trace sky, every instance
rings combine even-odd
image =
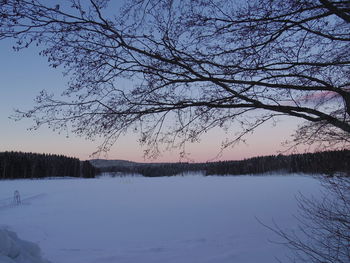
[[[15,121],[9,117],[14,114],[14,109],[26,110],[34,106],[34,99],[42,89],[59,95],[66,88],[68,79],[64,78],[60,68],[55,69],[50,68],[46,58],[39,56],[39,49],[32,47],[18,52],[12,51],[12,40],[0,41],[0,89],[1,93],[0,100],[0,151],[19,151],[43,153],[61,154],[79,158],[83,160],[94,158],[119,159],[141,162],[175,162],[180,161],[178,152],[165,152],[155,160],[144,158],[143,150],[137,142],[138,138],[135,134],[127,134],[118,141],[107,154],[103,154],[99,156],[90,156],[96,150],[101,141],[90,141],[71,133],[65,134],[58,134],[45,127],[35,130],[28,130],[32,124],[32,120],[25,120]],[[221,142],[229,135],[220,130],[212,130],[201,139],[200,143],[188,144],[186,148],[191,161],[200,162],[224,160],[238,160],[256,156],[276,154],[286,149],[281,146],[281,142],[286,140],[297,126],[298,120],[291,118],[280,119],[276,127],[268,123],[257,129],[251,136],[247,137],[247,143],[225,150],[223,154],[218,157]]]

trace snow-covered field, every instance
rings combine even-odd
[[[290,252],[282,246],[268,240],[279,240],[274,234],[259,223],[257,219],[271,225],[273,219],[280,227],[291,230],[296,228],[297,222],[293,216],[297,210],[295,196],[300,192],[306,195],[319,196],[320,183],[311,177],[299,176],[232,176],[224,177],[191,175],[193,176],[153,178],[135,177],[87,179],[15,180],[0,181],[0,228],[6,228],[17,233],[18,237],[38,244],[42,251],[43,257],[54,263],[180,263],[222,263],[226,262],[249,263],[266,263],[277,262],[275,257],[283,259]],[[23,203],[18,206],[5,205],[8,199],[12,197],[15,190],[20,192]]]

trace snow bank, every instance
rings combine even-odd
[[[3,263],[48,263],[50,262],[42,258],[41,253],[39,246],[31,242],[19,239],[17,235],[13,232],[6,229],[0,229],[0,262]]]

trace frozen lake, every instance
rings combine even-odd
[[[229,176],[225,177],[192,175],[186,176],[154,178],[134,177],[104,177],[97,179],[68,179],[0,181],[0,226],[5,226],[17,233],[20,238],[37,243],[41,247],[44,257],[55,263],[124,263],[128,262],[143,263],[229,263],[266,263],[277,262],[275,257],[282,259],[290,252],[282,246],[269,242],[269,240],[279,240],[276,236],[258,222],[257,218],[270,226],[274,219],[283,229],[296,229],[297,223],[293,215],[297,213],[297,207],[295,197],[300,192],[307,196],[320,196],[320,183],[310,176],[289,175],[281,176]],[[12,197],[15,190],[19,191],[23,200],[23,205],[12,207],[1,206],[1,200]]]

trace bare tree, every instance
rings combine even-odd
[[[335,177],[333,178],[326,178],[322,179],[324,188],[322,198],[307,198],[301,194],[298,200],[299,208],[299,226],[297,230],[292,232],[281,229],[276,223],[273,227],[267,226],[283,239],[280,241],[294,252],[293,262],[324,263],[346,263],[350,261],[350,177]]]
[[[25,112],[18,111],[20,117],[34,118],[37,127],[46,123],[53,129],[71,128],[76,134],[88,137],[101,136],[106,139],[100,150],[108,150],[121,133],[131,129],[140,133],[140,143],[146,145],[146,155],[158,155],[158,144],[174,147],[183,146],[185,142],[198,140],[202,134],[215,127],[236,130],[236,136],[223,143],[223,149],[242,139],[260,125],[279,116],[291,116],[305,120],[305,124],[300,127],[295,134],[294,143],[317,143],[329,147],[349,147],[350,141],[350,3],[344,0],[291,0],[279,1],[265,0],[245,1],[207,0],[140,0],[128,1],[118,13],[112,16],[106,0],[69,0],[60,5],[38,0],[0,0],[0,39],[16,38],[15,50],[19,50],[35,43],[43,48],[41,55],[46,56],[52,67],[61,66],[70,78],[69,87],[65,90],[66,100],[60,99],[43,91],[36,99],[37,104],[33,109]]]

